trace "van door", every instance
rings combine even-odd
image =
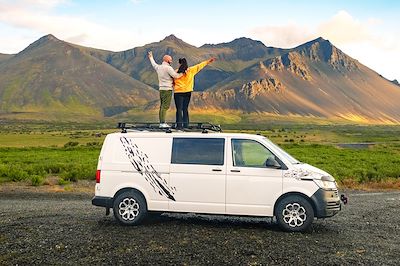
[[[171,211],[193,212],[206,213],[225,213],[225,181],[226,177],[225,150],[225,138],[203,137],[205,138],[174,137],[173,141],[170,172],[170,181],[175,190],[175,201],[170,201],[169,207]]]
[[[279,159],[268,149],[258,141],[250,139],[239,139],[232,138],[228,147],[230,156],[228,156],[227,176],[226,205],[226,214],[233,214],[267,216],[273,216],[273,208],[275,201],[282,193],[282,182],[283,172],[281,165],[278,163]]]

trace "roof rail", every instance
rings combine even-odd
[[[159,128],[159,123],[139,122],[125,123],[127,122],[118,122],[117,128],[121,129],[121,133],[125,133],[129,130],[140,131],[164,132],[168,133],[177,132],[197,132],[208,133],[208,131],[222,132],[221,125],[215,125],[211,123],[207,122],[193,122],[189,123],[187,128],[181,129],[177,129],[176,124],[172,123],[173,127],[163,128]]]

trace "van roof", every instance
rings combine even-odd
[[[211,132],[204,133],[200,132],[185,132],[181,131],[163,132],[130,131],[125,132],[127,133],[118,132],[109,134],[118,137],[145,137],[149,138],[168,137],[203,137],[207,138],[208,137],[238,137],[247,138],[251,137],[252,138],[264,138],[264,136],[256,134],[240,133],[233,133]]]
[[[118,122],[117,128],[121,129],[121,133],[125,133],[129,130],[150,132],[165,132],[170,133],[178,127],[177,124],[172,124],[172,127],[160,128],[158,123],[146,122],[132,122],[134,123]],[[209,122],[192,122],[185,125],[185,132],[199,132],[206,133],[210,131],[217,132],[222,132],[222,129],[220,125],[213,124]]]

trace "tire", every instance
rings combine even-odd
[[[118,222],[124,225],[136,225],[140,224],[142,220],[146,217],[147,213],[147,205],[145,200],[142,195],[136,192],[132,191],[127,191],[118,195],[115,199],[113,205],[113,211],[114,215]]]
[[[307,230],[312,223],[314,219],[314,212],[313,208],[309,202],[304,198],[300,196],[293,195],[284,198],[280,200],[277,206],[275,214],[277,222],[280,228],[285,231],[292,232],[301,232]]]

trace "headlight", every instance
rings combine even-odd
[[[321,179],[321,180],[314,179],[314,182],[321,188],[327,190],[332,190],[337,189],[336,183],[333,177],[329,176],[323,176]]]

